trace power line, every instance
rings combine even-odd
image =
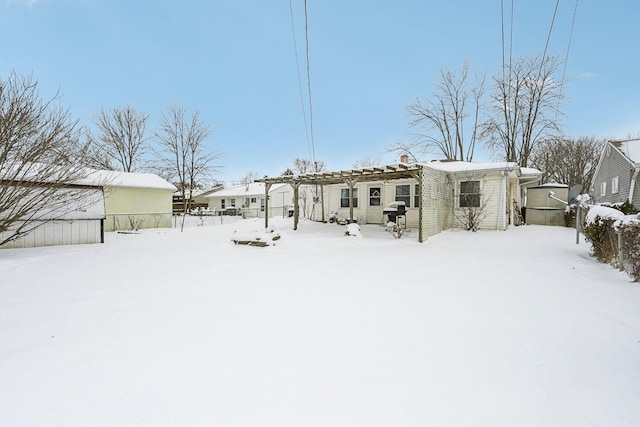
[[[302,86],[301,76],[299,62],[295,28],[294,21],[294,17],[292,4],[292,0],[289,0],[290,12],[291,24],[293,37],[294,49],[296,61],[297,72],[299,91],[304,124],[305,128],[305,134],[310,157],[312,157],[312,149],[310,143],[309,135],[309,131],[307,123],[306,111]]]
[[[554,24],[560,0],[557,0],[552,19],[545,46],[543,53],[542,59],[542,63],[544,63],[544,59],[545,60],[548,47]]]
[[[311,139],[312,157],[312,161],[314,165],[314,171],[316,171],[317,163],[315,157],[314,135],[313,128],[313,110],[312,106],[311,85],[310,72],[309,49],[308,26],[308,19],[307,0],[304,0],[305,28],[306,56],[307,83],[308,91],[309,111],[310,133]]]
[[[577,15],[578,1],[580,0],[576,0],[574,10],[572,21],[569,38],[564,64],[562,77],[561,82],[561,91],[564,84],[567,64],[572,40],[572,36],[574,28],[576,16]]]

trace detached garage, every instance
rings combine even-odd
[[[50,210],[44,209],[34,215],[35,220],[30,220],[27,226],[30,230],[23,236],[15,240],[10,241],[4,244],[0,248],[29,248],[45,246],[104,243],[104,229],[105,209],[103,189],[97,186],[72,186],[72,187],[56,190],[60,192],[71,192],[75,193],[67,198],[71,201],[69,205]],[[13,232],[0,233],[0,241]],[[16,222],[17,227],[25,222]]]

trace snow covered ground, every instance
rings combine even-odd
[[[558,227],[526,226],[499,232],[446,231],[420,245],[415,232],[396,240],[380,226],[361,226],[361,237],[344,237],[344,226],[302,222],[295,233],[288,218],[274,224],[282,239],[265,248],[233,245],[232,233],[263,232],[260,219],[178,230],[152,230],[137,234],[107,234],[105,244],[0,251],[0,426],[561,426],[640,426],[640,287],[619,271],[591,259],[587,243],[575,244],[575,230]]]

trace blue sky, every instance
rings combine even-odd
[[[0,0],[0,78],[6,78],[12,70],[37,78],[44,98],[61,89],[63,103],[82,124],[89,126],[98,109],[131,105],[150,114],[153,129],[166,107],[176,104],[198,111],[214,132],[208,144],[223,153],[221,181],[239,180],[249,172],[271,176],[280,174],[297,157],[310,158],[299,88],[289,0],[165,1],[99,0]],[[388,164],[398,159],[386,149],[392,142],[411,140],[406,107],[416,98],[432,94],[442,68],[457,70],[469,59],[472,70],[492,75],[502,63],[501,1],[351,0],[308,0],[309,46],[315,157],[332,169],[350,168],[353,162],[367,156]],[[564,129],[569,136],[592,135],[619,138],[640,132],[640,86],[639,79],[640,3],[634,0],[608,2],[583,0],[578,5],[566,70],[567,78]],[[513,57],[543,52],[556,4],[556,0],[513,0]],[[547,53],[565,58],[576,1],[560,1]],[[303,0],[292,0],[296,38],[307,120],[309,116],[306,75]],[[505,32],[510,30],[511,1],[504,0]],[[489,153],[476,152],[476,160],[489,160]]]

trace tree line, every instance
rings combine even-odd
[[[478,145],[483,143],[496,160],[514,162],[523,167],[533,167],[542,171],[547,179],[572,186],[581,183],[586,189],[590,185],[602,147],[606,142],[606,137],[582,136],[575,138],[564,135],[562,130],[564,91],[564,77],[558,76],[562,64],[557,56],[532,55],[520,57],[502,67],[493,75],[489,84],[485,73],[472,73],[468,61],[457,71],[442,69],[434,93],[424,98],[417,97],[407,108],[413,138],[409,143],[397,142],[388,147],[389,151],[408,155],[416,162],[435,156],[450,160],[472,161]]]

